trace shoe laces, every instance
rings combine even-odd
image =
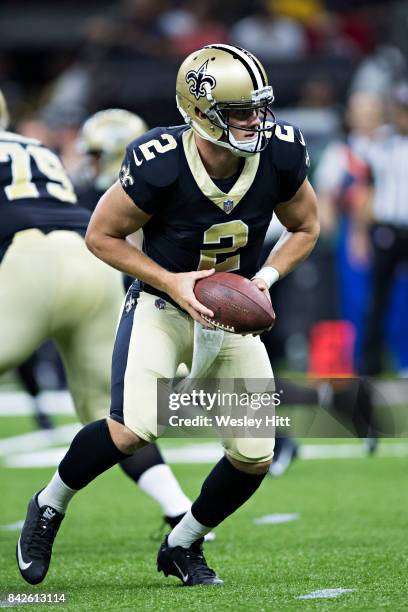
[[[58,515],[50,519],[41,516],[34,527],[28,547],[32,557],[41,559],[46,554],[50,554],[54,540],[60,524],[61,520]]]
[[[207,577],[210,578],[216,575],[214,571],[209,567],[205,558],[203,552],[201,544],[194,543],[187,551],[185,556],[189,561],[189,573],[193,576]]]

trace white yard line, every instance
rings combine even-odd
[[[31,416],[33,413],[31,397],[26,393],[22,391],[12,392],[0,392],[0,417],[4,416]],[[75,414],[72,398],[69,392],[65,390],[59,391],[44,391],[39,394],[38,400],[42,410],[48,414],[71,415]]]
[[[67,446],[60,446],[56,448],[49,448],[53,444],[65,444],[71,440],[80,427],[79,425],[68,425],[54,429],[55,436],[51,439],[42,432],[35,432],[2,440],[0,444],[0,455],[4,456],[4,466],[9,467],[30,468],[28,467],[56,467],[67,450]],[[214,463],[222,457],[222,449],[220,444],[214,443],[188,444],[182,447],[168,448],[162,448],[162,452],[167,462],[171,464],[203,464]],[[366,457],[363,447],[359,445],[347,443],[343,444],[323,445],[305,445],[301,447],[300,458],[306,460],[362,458]],[[381,444],[378,450],[378,457],[408,457],[408,443]],[[24,453],[17,451],[23,449]]]
[[[58,466],[68,449],[68,447],[62,447],[52,448],[35,452],[14,454],[6,458],[4,462],[5,466],[11,468],[35,468],[54,467]]]
[[[305,600],[326,598],[336,598],[342,595],[347,593],[356,591],[356,589],[336,588],[332,588],[330,589],[324,589],[318,590],[308,594],[300,596],[296,599]]]
[[[3,526],[0,526],[0,530],[3,531],[18,531],[22,529],[24,522],[24,520],[20,520]]]
[[[65,444],[71,441],[81,426],[75,423],[57,427],[51,430],[40,430],[7,438],[0,439],[0,456],[6,456],[24,451],[26,453],[32,451],[39,451],[50,446],[57,444]]]
[[[254,519],[254,523],[258,525],[271,524],[282,524],[295,521],[300,518],[300,513],[281,513],[283,514],[273,513],[275,514],[270,514]]]
[[[396,378],[392,380],[373,380],[370,384],[374,389],[374,401],[381,405],[388,406],[399,405],[406,406],[408,390],[408,378]],[[0,416],[20,416],[32,414],[31,399],[29,395],[22,391],[12,391],[8,392],[0,391]],[[59,390],[55,391],[43,391],[39,396],[40,405],[44,411],[49,414],[74,414],[74,407],[70,393],[66,390]]]
[[[339,459],[362,458],[367,457],[367,452],[362,442],[359,444],[341,443],[337,444],[309,444],[300,445],[299,452],[299,457],[306,460],[319,459]],[[390,444],[381,444],[381,440],[375,454],[381,457],[403,457],[408,456],[408,442],[397,442]]]

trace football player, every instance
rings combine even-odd
[[[182,63],[177,76],[177,103],[186,125],[153,129],[128,145],[118,181],[102,196],[89,225],[86,241],[90,249],[107,264],[139,279],[130,288],[118,328],[113,355],[111,417],[85,426],[76,436],[52,480],[38,496],[46,496],[49,512],[40,516],[36,493],[29,505],[26,521],[17,548],[24,565],[19,567],[24,579],[35,584],[45,577],[50,561],[52,544],[71,497],[94,478],[157,437],[157,378],[173,378],[180,362],[193,363],[195,330],[198,338],[203,316],[211,319],[214,314],[194,297],[194,283],[218,270],[236,271],[251,280],[265,294],[270,286],[308,256],[318,238],[319,228],[315,195],[307,179],[308,157],[302,133],[291,125],[275,121],[271,106],[275,96],[259,59],[241,48],[215,43],[193,53]],[[212,468],[191,508],[160,546],[157,562],[159,571],[178,577],[185,586],[222,584],[222,579],[207,565],[202,548],[203,536],[233,513],[255,493],[267,473],[273,453],[274,439],[232,438],[224,440],[225,456]],[[224,333],[219,349],[204,375],[209,378],[274,378],[266,350],[258,336]],[[257,261],[273,211],[287,229],[261,268]],[[143,252],[128,244],[125,237],[143,227],[144,237]]]
[[[124,152],[128,143],[145,133],[149,129],[141,117],[136,114],[123,109],[112,108],[97,112],[85,121],[80,131],[78,143],[78,149],[83,154],[85,162],[80,173],[75,182],[78,199],[81,205],[93,211],[102,195],[117,179],[123,157]],[[128,242],[142,248],[143,233],[141,229],[133,235],[127,237]],[[124,274],[124,284],[127,291],[134,279]]]
[[[149,129],[143,119],[136,114],[123,109],[113,108],[97,112],[86,120],[80,130],[78,141],[78,149],[84,157],[85,162],[81,166],[81,171],[75,182],[77,195],[81,204],[92,211],[105,191],[116,181],[126,147],[129,142],[143,135]]]
[[[7,122],[4,114],[0,136],[0,205],[2,221],[0,233],[0,372],[16,367],[29,357],[46,339],[54,339],[64,363],[69,384],[81,422],[91,421],[96,406],[103,412],[106,407],[109,379],[109,352],[112,345],[116,313],[123,299],[120,274],[99,265],[88,255],[84,238],[91,213],[77,205],[77,199],[71,183],[57,155],[36,140],[6,131]]]
[[[98,261],[86,248],[84,237],[90,217],[90,211],[77,205],[77,197],[58,157],[38,141],[7,131],[8,115],[4,98],[0,92],[0,206],[2,222],[0,229],[0,373],[21,365],[45,340],[54,339],[64,363],[77,414],[82,424],[106,417],[110,400],[110,364],[118,316],[124,297],[121,274]],[[156,445],[152,444],[141,451],[136,458],[129,457],[119,465],[144,491],[159,503],[167,523],[173,527],[192,504],[183,492]],[[113,111],[123,113],[121,129],[133,122],[142,129],[145,124],[136,116],[128,117],[125,111]],[[30,385],[34,396],[39,390],[33,379]],[[122,156],[125,147],[122,135]]]
[[[143,135],[148,129],[144,120],[136,114],[123,109],[112,108],[97,112],[85,121],[79,133],[78,148],[86,160],[76,190],[80,204],[92,211],[103,194],[117,179],[124,153],[129,142]],[[164,522],[173,527],[191,506],[191,502],[181,489],[170,468],[166,465],[157,444],[150,444],[120,463],[122,470],[139,485],[142,490],[158,502],[162,510]],[[129,242],[140,247],[142,243],[142,229],[134,235],[126,237]],[[127,288],[134,279],[126,276],[124,280]],[[215,534],[209,533],[205,539],[210,540],[215,538]]]

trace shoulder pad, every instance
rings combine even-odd
[[[277,121],[270,146],[268,148],[271,152],[274,164],[281,169],[290,168],[293,164],[300,154],[304,155],[306,144],[301,130],[297,127],[285,121]]]
[[[130,160],[131,167],[137,174],[142,175],[144,180],[149,184],[155,187],[164,187],[173,183],[177,178],[179,174],[179,168],[180,150],[182,147],[182,134],[188,126],[177,126],[175,127],[158,127],[150,130],[130,143],[127,148],[128,159]]]

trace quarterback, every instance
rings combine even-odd
[[[202,314],[210,318],[214,314],[194,297],[194,282],[217,271],[235,271],[251,279],[263,292],[308,256],[318,238],[319,228],[315,195],[307,179],[308,156],[303,137],[298,128],[276,121],[271,108],[274,97],[262,64],[250,53],[233,45],[213,44],[194,52],[182,64],[177,75],[177,104],[186,125],[153,129],[128,145],[118,181],[102,196],[89,224],[86,240],[90,251],[111,266],[139,279],[130,287],[117,332],[112,361],[111,417],[85,426],[74,439],[51,484],[44,489],[54,521],[51,528],[41,530],[33,507],[36,495],[30,504],[17,549],[25,565],[19,569],[28,582],[40,582],[47,574],[53,541],[70,498],[97,476],[157,437],[157,378],[173,378],[180,362],[190,367],[196,356],[195,339],[204,335]],[[175,575],[185,586],[222,584],[222,580],[208,566],[202,550],[203,537],[245,503],[258,490],[271,462],[274,445],[273,439],[238,439],[224,439],[225,455],[210,472],[190,510],[162,542],[156,564],[165,575]],[[271,366],[261,338],[207,330],[218,337],[219,345],[202,376],[210,378],[273,378]],[[258,261],[266,231],[274,211],[286,229],[261,269]],[[125,237],[143,227],[144,238],[143,251],[128,244]],[[63,512],[53,507],[53,495],[64,508]]]

